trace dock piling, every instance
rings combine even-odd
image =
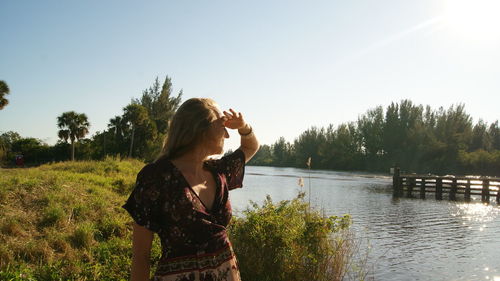
[[[465,189],[464,198],[466,202],[470,202],[471,198],[471,183],[470,179],[467,179],[466,187]]]
[[[438,178],[436,181],[436,191],[435,196],[436,200],[442,200],[442,191],[443,193],[442,184],[442,178]]]
[[[490,198],[489,187],[489,181],[488,179],[484,179],[483,182],[482,192],[481,194],[482,202],[489,202]]]
[[[449,195],[449,200],[455,201],[456,200],[457,186],[457,180],[458,179],[454,178],[453,177],[451,187]]]
[[[421,179],[420,190],[420,197],[421,199],[425,199],[425,194],[426,190],[425,189],[426,179],[424,178]]]

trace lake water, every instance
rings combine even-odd
[[[487,280],[500,281],[500,208],[495,202],[488,205],[483,204],[476,197],[471,203],[434,200],[431,194],[428,199],[392,198],[392,178],[388,176],[369,174],[314,170],[310,172],[311,182],[311,204],[317,208],[322,209],[329,215],[351,214],[356,237],[365,245],[370,245],[369,259],[372,276],[375,280]],[[309,186],[309,171],[304,169],[247,166],[243,188],[231,191],[230,195],[235,215],[246,207],[250,199],[261,204],[268,193],[274,201],[293,199],[300,190],[308,192]],[[298,180],[301,176],[304,180],[304,187],[299,187]]]

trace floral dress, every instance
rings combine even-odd
[[[224,280],[231,281],[241,280],[237,263],[231,244],[226,233],[226,228],[230,221],[232,215],[230,202],[228,196],[231,189],[242,187],[245,164],[245,155],[240,148],[232,153],[217,160],[209,160],[204,162],[205,168],[210,171],[214,178],[216,185],[215,199],[211,210],[208,209],[190,186],[178,168],[169,159],[162,159],[144,166],[138,174],[135,186],[131,194],[123,208],[128,211],[136,223],[158,234],[161,242],[162,252],[153,280],[158,281],[220,281]]]

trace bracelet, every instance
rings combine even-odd
[[[248,133],[244,134],[240,133],[238,129],[238,133],[241,135],[239,136],[246,137],[244,136],[249,136],[253,131],[252,127],[249,125],[247,126],[250,127],[250,131]]]

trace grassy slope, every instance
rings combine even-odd
[[[83,161],[49,164],[27,169],[0,169],[0,279],[91,279],[117,279],[128,278],[130,267],[131,220],[126,211],[121,208],[134,184],[137,173],[145,164],[137,160],[118,161],[113,159],[102,161]],[[155,239],[155,248],[153,256],[157,257],[159,253],[158,241]]]

